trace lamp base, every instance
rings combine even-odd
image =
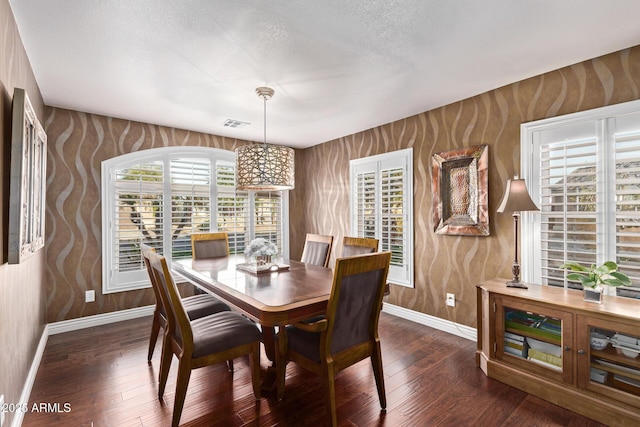
[[[520,280],[513,280],[506,283],[507,288],[508,287],[515,288],[528,289],[528,288],[524,283],[519,281]]]

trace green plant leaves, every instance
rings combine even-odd
[[[590,268],[585,267],[580,264],[571,262],[568,262],[563,264],[559,267],[562,269],[569,269],[573,271],[582,271],[587,272],[591,270]]]
[[[561,265],[560,268],[574,271],[574,273],[570,273],[566,276],[567,280],[572,281],[580,282],[583,287],[593,288],[599,285],[604,285],[616,287],[621,286],[629,286],[632,284],[630,278],[625,274],[617,271],[618,265],[612,261],[608,261],[597,267],[593,263],[590,267],[586,267],[578,263],[568,262]]]

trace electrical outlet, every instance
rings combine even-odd
[[[4,395],[0,395],[0,427],[2,427],[4,424],[5,411],[4,413],[5,406]]]
[[[446,296],[446,305],[451,307],[455,307],[455,294],[449,293],[447,293]]]
[[[94,302],[95,300],[95,290],[90,290],[85,292],[85,302]]]

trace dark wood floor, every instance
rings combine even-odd
[[[340,373],[336,380],[339,424],[346,426],[601,426],[592,421],[486,377],[474,364],[475,342],[458,337],[382,313],[380,324],[385,380],[388,404],[386,413],[381,413],[370,363],[366,360]],[[150,317],[50,336],[31,395],[30,403],[59,403],[62,411],[66,402],[70,412],[27,412],[23,427],[60,425],[77,427],[170,426],[177,365],[172,366],[164,402],[157,399],[157,380],[159,365],[159,341],[151,367],[146,362]],[[229,373],[224,364],[198,369],[192,375],[181,420],[183,426],[311,426],[324,424],[324,413],[319,379],[292,364],[288,366],[285,399],[279,403],[271,396],[264,396],[258,403],[253,399],[247,360],[235,360],[235,373]],[[263,354],[263,367],[268,362]]]

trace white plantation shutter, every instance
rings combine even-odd
[[[113,222],[114,244],[108,254],[113,259],[114,271],[112,279],[116,288],[123,284],[135,283],[136,284],[145,283],[146,279],[144,268],[140,254],[139,246],[141,242],[157,240],[161,241],[164,219],[162,214],[163,198],[163,166],[161,162],[153,161],[133,165],[117,170],[114,175],[114,202],[109,205],[113,207]]]
[[[254,232],[255,238],[263,238],[275,244],[278,249],[278,255],[282,255],[282,251],[284,246],[282,223],[283,209],[282,196],[282,192],[255,192],[254,205]]]
[[[170,235],[171,239],[171,259],[191,258],[191,234],[195,232],[211,231],[211,178],[212,174],[211,161],[207,159],[197,159],[179,158],[170,160],[171,227]]]
[[[408,248],[405,240],[406,210],[406,205],[407,199],[405,189],[405,174],[403,168],[396,168],[392,169],[381,170],[381,247],[382,251],[392,251],[391,266],[395,269],[402,269],[404,266]]]
[[[281,255],[288,258],[288,192],[235,192],[235,156],[233,152],[201,147],[173,147],[146,150],[107,160],[102,164],[103,226],[103,293],[108,293],[149,287],[148,276],[140,255],[140,243],[150,244],[160,253],[168,256],[168,260],[191,257],[191,233],[207,231],[227,231],[231,253],[242,253],[250,240],[256,237],[265,237],[277,244]]]
[[[550,136],[551,141],[540,143],[540,192],[541,268],[541,280],[543,284],[564,286],[565,270],[558,268],[565,262],[570,260],[587,265],[597,263],[597,239],[598,217],[596,207],[596,141],[594,137],[583,139],[564,141],[556,141]]]
[[[376,214],[377,210],[376,193],[376,171],[365,172],[357,173],[356,178],[355,205],[355,225],[356,229],[354,232],[357,237],[376,238]]]
[[[620,269],[631,277],[634,289],[617,288],[618,294],[640,298],[640,186],[640,103],[629,103],[523,125],[522,140],[523,171],[533,199],[540,208],[540,213],[527,213],[522,229],[524,280],[550,285],[582,288],[579,284],[566,281],[565,277],[569,272],[558,268],[564,262],[578,262],[586,266],[612,260],[618,263]]]
[[[247,192],[236,192],[235,187],[235,167],[234,163],[222,162],[218,162],[216,169],[217,195],[216,205],[217,207],[217,229],[228,233],[229,237],[230,254],[243,253],[246,246],[250,240],[249,211],[249,200]]]
[[[616,126],[621,132],[614,133],[615,145],[615,235],[614,241],[616,258],[620,270],[630,277],[637,292],[629,292],[625,289],[618,289],[618,294],[626,296],[640,297],[640,114],[623,116],[617,119]]]
[[[375,156],[350,161],[351,185],[351,234],[358,237],[378,238],[381,251],[392,251],[388,282],[413,287],[413,212],[412,203],[413,193],[412,189],[413,173],[412,149],[407,149]]]

